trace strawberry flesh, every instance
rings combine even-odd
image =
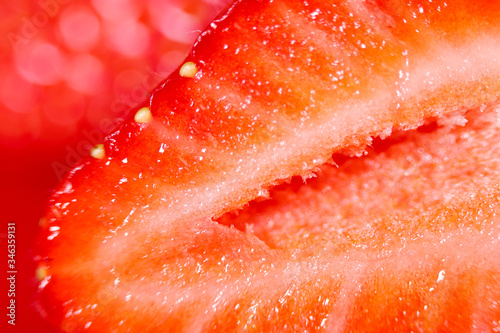
[[[88,159],[72,171],[51,201],[40,259],[46,274],[40,285],[40,297],[45,310],[58,328],[97,331],[214,331],[243,329],[257,331],[338,330],[455,330],[498,326],[500,312],[495,299],[499,299],[498,224],[498,117],[497,110],[500,82],[498,4],[468,1],[420,3],[397,1],[315,2],[317,1],[236,1],[202,33],[187,60],[195,63],[199,72],[191,79],[174,73],[153,92],[150,102],[153,121],[140,125],[130,118],[104,141],[105,158],[97,160]],[[338,152],[359,156],[369,152],[366,158],[347,160],[338,170],[325,164]],[[291,178],[291,184],[274,187],[270,201],[253,202],[236,217],[231,213],[255,199],[268,196],[268,189]],[[311,178],[318,171],[321,175],[303,187],[294,177]],[[376,136],[385,137],[394,132],[390,139],[366,148]],[[426,120],[430,124],[416,131]]]

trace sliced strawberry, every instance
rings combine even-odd
[[[234,226],[246,233],[259,238],[273,249],[286,253],[296,260],[308,260],[311,266],[336,278],[316,282],[318,287],[307,290],[311,295],[336,303],[325,313],[329,323],[326,327],[350,331],[405,331],[469,331],[475,327],[482,331],[497,327],[500,313],[497,301],[500,295],[500,265],[497,258],[500,253],[499,188],[500,167],[497,157],[500,142],[498,118],[500,114],[498,106],[483,112],[477,110],[467,113],[466,117],[459,116],[429,124],[421,130],[395,134],[387,141],[377,140],[366,158],[349,160],[338,169],[332,166],[322,166],[317,178],[304,183],[295,178],[290,185],[282,185],[271,192],[272,200],[252,203],[236,215],[228,214],[219,219],[220,224]],[[340,301],[335,293],[322,290],[319,285],[342,281]]]
[[[373,327],[424,330],[494,328],[500,317],[497,305],[500,269],[494,258],[498,253],[497,188],[498,116],[495,109],[500,91],[498,3],[478,4],[469,0],[448,3],[360,2],[298,2],[284,1],[238,1],[203,31],[188,60],[191,67],[183,67],[151,94],[151,122],[129,120],[106,139],[103,149],[74,170],[54,197],[47,221],[47,241],[41,254],[41,297],[48,315],[65,330],[197,331],[222,330],[288,331],[329,329],[369,330]],[[337,151],[362,155],[372,136],[386,136],[394,130],[415,128],[435,116],[442,119],[420,131],[390,136],[400,143],[382,143],[374,156],[346,162],[339,170],[323,165]],[[293,183],[273,190],[273,201],[252,204],[237,217],[222,216],[219,221],[211,220],[267,194],[267,189],[297,174],[305,178],[315,175],[311,171],[323,171],[321,178],[305,187]],[[476,108],[486,111],[472,111],[463,119],[459,112]],[[467,118],[472,123],[460,128]]]

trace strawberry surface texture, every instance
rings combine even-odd
[[[44,315],[57,329],[72,332],[304,332],[430,331],[441,332],[500,331],[500,164],[500,1],[330,1],[248,0],[231,3],[200,35],[184,64],[152,91],[150,98],[70,172],[52,198],[43,227],[38,254],[39,301]]]

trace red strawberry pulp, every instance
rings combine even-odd
[[[498,50],[500,5],[490,2],[337,2],[239,1],[230,6],[200,36],[187,60],[198,67],[193,75],[173,74],[152,93],[150,104],[153,119],[146,124],[129,119],[105,140],[103,158],[86,160],[63,182],[49,209],[40,265],[42,303],[51,321],[65,330],[199,331],[242,330],[269,331],[326,330],[467,330],[498,329],[498,224],[496,217],[499,175],[497,171],[499,73]],[[386,137],[393,132],[387,141],[375,142],[368,157],[346,161],[337,169],[324,164],[332,161],[332,153],[363,155],[375,136]],[[311,177],[322,174],[307,185],[292,184],[271,188],[294,176]],[[272,188],[271,201],[250,202],[267,195]],[[228,214],[251,202],[236,218]]]
[[[321,167],[317,177],[304,183],[301,179],[295,179],[288,185],[282,185],[272,190],[268,201],[254,202],[237,214],[230,213],[217,220],[224,225],[233,225],[240,230],[257,237],[292,263],[308,271],[305,278],[295,278],[294,285],[314,281],[315,287],[300,289],[292,296],[310,305],[294,309],[303,315],[294,325],[312,330],[319,329],[349,331],[454,331],[485,330],[498,327],[500,286],[498,256],[499,219],[498,178],[498,108],[486,111],[471,110],[465,115],[428,124],[419,130],[393,134],[389,140],[375,142],[366,157],[347,160],[338,168],[331,165]],[[262,305],[275,321],[268,328],[279,327],[280,315],[273,309],[278,304],[272,301]],[[334,277],[338,288],[324,290],[333,282],[325,276]],[[314,313],[314,321],[308,322],[309,313]],[[318,305],[324,306],[319,312]],[[482,163],[471,164],[475,160]]]

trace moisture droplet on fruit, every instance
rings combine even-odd
[[[93,158],[98,159],[103,159],[105,156],[104,144],[98,144],[91,150],[90,154]]]
[[[183,64],[179,72],[180,76],[190,78],[194,77],[197,74],[198,70],[195,63],[191,62],[187,62]]]
[[[134,120],[138,123],[142,123],[140,124],[147,123],[152,119],[152,115],[149,107],[143,107],[137,111],[134,117]]]

